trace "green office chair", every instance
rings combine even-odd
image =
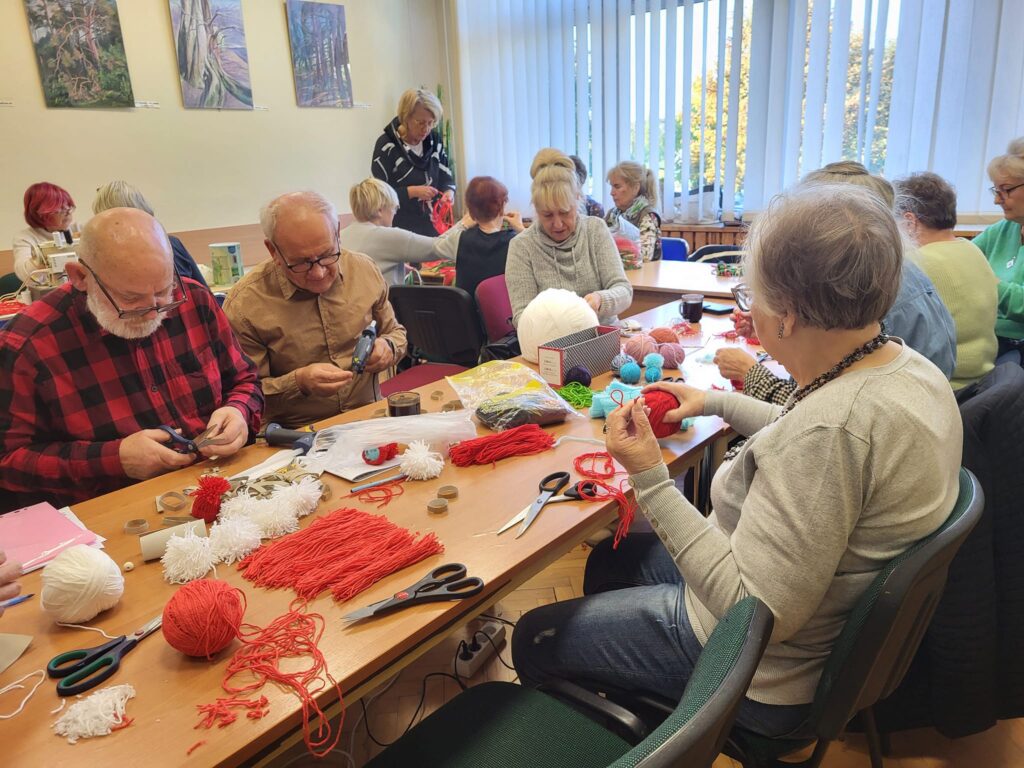
[[[735,726],[725,748],[726,754],[742,762],[744,768],[762,768],[768,766],[799,766],[810,768],[820,766],[831,742],[841,736],[848,722],[859,713],[867,737],[872,768],[882,768],[882,750],[871,706],[892,693],[902,680],[918,648],[945,587],[949,566],[958,549],[981,517],[984,507],[983,491],[975,475],[961,467],[959,478],[959,497],[949,517],[939,529],[887,564],[857,601],[826,662],[815,696],[810,720],[818,739],[812,756],[800,763],[781,762],[778,758],[808,746],[813,740],[770,739]]]
[[[664,722],[635,746],[576,709],[587,709],[597,716],[606,715],[615,705],[570,683],[556,683],[551,690],[572,700],[572,706],[537,690],[509,683],[489,682],[469,688],[414,728],[369,763],[367,768],[420,765],[435,768],[640,768],[665,768],[682,765],[692,768],[710,767],[719,753],[772,631],[773,616],[762,602],[749,596],[732,608],[715,629],[702,652],[678,706]]]
[[[0,276],[0,295],[5,295],[13,293],[22,287],[22,281],[14,272]]]

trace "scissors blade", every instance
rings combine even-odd
[[[532,524],[539,514],[539,513],[548,501],[547,494],[540,496],[525,512],[526,513],[519,531],[516,533],[515,538],[521,537]]]
[[[525,519],[531,507],[526,507],[512,518],[496,532],[500,535]]]
[[[348,621],[350,622],[369,617],[375,614],[379,606],[387,600],[384,600],[364,607],[341,617],[343,621]]]
[[[151,634],[162,626],[162,615],[160,615],[148,622],[133,633],[133,636],[138,642]]]

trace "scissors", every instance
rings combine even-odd
[[[198,453],[200,449],[209,445],[221,445],[227,443],[227,439],[217,439],[221,431],[219,426],[206,429],[194,438],[190,439],[183,436],[172,427],[167,425],[161,425],[156,428],[163,431],[171,437],[172,444],[170,448],[181,453]]]
[[[507,522],[503,527],[498,530],[499,535],[521,521],[522,524],[515,538],[521,537],[532,524],[544,506],[550,502],[554,501],[556,497],[570,481],[570,474],[566,472],[558,472],[545,476],[538,486],[541,492],[532,504]],[[575,486],[566,496],[570,498],[558,498],[559,502],[579,499],[570,495],[574,491],[579,492]]]
[[[467,577],[467,567],[460,563],[448,563],[435,568],[419,581],[396,593],[390,598],[376,602],[342,617],[346,621],[354,621],[378,615],[411,605],[422,603],[438,601],[461,600],[475,595],[483,591],[484,581],[477,577]]]
[[[118,670],[122,658],[129,652],[143,639],[162,626],[162,616],[158,616],[130,635],[118,637],[100,646],[74,650],[57,655],[47,664],[47,672],[50,677],[62,678],[56,687],[59,696],[70,696],[80,694],[96,686],[111,676]]]

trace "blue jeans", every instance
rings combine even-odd
[[[636,533],[621,542],[618,550],[612,550],[610,537],[597,546],[588,559],[584,582],[585,597],[564,601],[531,610],[518,621],[512,640],[513,664],[524,685],[535,686],[554,678],[603,683],[625,690],[650,692],[678,702],[703,648],[691,628],[684,604],[684,581],[669,554],[655,534]],[[744,698],[736,721],[747,729],[771,737],[807,735],[806,723],[811,705],[769,705]]]

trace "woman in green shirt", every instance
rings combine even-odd
[[[1002,208],[1005,220],[990,226],[972,241],[983,251],[999,281],[996,328],[1000,355],[1011,349],[1024,349],[1024,242],[1022,238],[1022,224],[1024,220],[1024,137],[1011,141],[1007,153],[993,159],[988,166],[988,174],[994,185],[990,188],[996,203]]]

